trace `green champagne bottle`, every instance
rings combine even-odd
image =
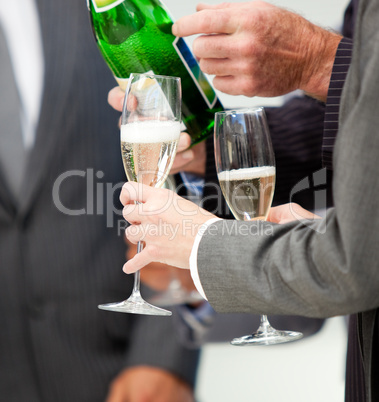
[[[94,35],[100,51],[120,86],[125,88],[125,82],[131,73],[148,73],[180,77],[182,86],[182,112],[183,122],[192,140],[192,144],[196,144],[213,134],[214,118],[214,113],[223,109],[214,90],[201,70],[195,58],[183,39],[173,36],[171,30],[173,22],[161,1],[157,0],[87,0],[87,4]]]

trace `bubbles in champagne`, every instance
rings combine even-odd
[[[136,181],[151,186],[158,187],[162,186],[167,177],[175,156],[180,133],[180,123],[169,121],[154,121],[150,120],[124,125],[121,128],[121,141],[122,155],[125,171],[129,181]]]
[[[237,220],[247,220],[266,219],[271,204],[274,191],[276,168],[272,166],[264,166],[262,167],[245,168],[219,172],[218,177],[222,191],[231,211]]]

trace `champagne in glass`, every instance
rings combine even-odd
[[[131,74],[128,81],[121,121],[121,150],[124,167],[128,180],[145,184],[154,187],[161,187],[165,181],[171,168],[175,156],[181,129],[181,93],[180,78],[145,74]],[[143,299],[140,292],[140,274],[138,270],[134,275],[135,279],[131,296],[125,301],[100,305],[100,309],[113,311],[152,315],[172,315],[170,311],[154,306]],[[137,252],[141,252],[143,248],[143,242],[138,242]]]
[[[175,156],[181,130],[179,122],[152,120],[139,122],[121,126],[121,142],[122,156],[124,167],[128,180],[138,182],[155,187],[161,187],[164,183]]]
[[[221,171],[218,175],[219,184],[230,209],[237,220],[265,220],[267,216],[273,197],[275,182],[275,167],[271,166],[257,167],[236,169],[229,171]]]
[[[218,177],[222,191],[230,209],[237,220],[249,221],[266,219],[271,205],[274,192],[275,180],[275,160],[266,119],[263,108],[257,108],[236,111],[218,112],[215,116],[215,155]],[[271,326],[266,315],[262,315],[259,328],[255,333],[232,340],[231,344],[240,346],[245,345],[266,345],[283,343],[292,341],[302,338],[302,333],[291,331],[278,331]]]

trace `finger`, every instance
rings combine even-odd
[[[120,200],[123,205],[131,204],[137,202],[146,202],[153,194],[153,188],[143,184],[132,182],[128,182],[123,185],[120,196]]]
[[[191,138],[188,133],[184,132],[183,131],[180,135],[180,136],[177,149],[177,153],[181,152],[188,148],[191,144]]]
[[[185,171],[186,166],[191,162],[194,160],[194,152],[191,150],[187,150],[183,152],[178,154],[177,154],[175,158],[172,166],[170,172],[170,174],[175,174],[181,171]]]
[[[146,228],[141,225],[130,225],[125,231],[125,235],[128,241],[134,244],[138,243],[139,241],[143,241],[144,236],[146,232]]]
[[[138,253],[130,260],[125,263],[123,267],[123,271],[128,274],[134,273],[147,265],[152,262],[152,260],[147,250],[145,249]]]
[[[240,67],[233,60],[227,59],[212,59],[208,58],[206,59],[201,59],[199,64],[201,69],[204,73],[221,77],[226,76],[236,76],[240,75]]]
[[[307,219],[308,220],[321,219],[321,217],[305,209],[298,204],[294,203],[290,203],[289,206],[289,211],[293,218],[297,220]],[[287,217],[287,221],[291,221],[290,217]]]
[[[236,25],[233,19],[231,18],[227,9],[217,9],[213,10],[205,9],[194,14],[182,17],[172,26],[172,33],[177,36],[183,37],[198,34],[229,33],[234,33]]]
[[[130,94],[129,95],[127,99],[127,110],[131,112],[132,112],[136,110],[138,106],[138,100],[134,95]]]
[[[321,219],[321,217],[303,208],[299,205],[295,203],[286,204],[271,208],[267,217],[267,221],[274,223],[282,224],[291,222],[297,220],[307,219],[308,220]]]
[[[122,111],[125,94],[126,93],[121,90],[121,88],[117,86],[110,90],[108,94],[108,102],[114,109],[118,111]]]
[[[144,204],[137,203],[133,203],[125,206],[122,211],[122,216],[123,214],[124,219],[132,225],[139,225],[144,221],[146,216],[150,216],[151,215],[150,211],[144,211]]]
[[[132,225],[137,225],[141,224],[141,220],[140,216],[142,215],[140,209],[140,204],[131,204],[124,207],[122,213],[124,219]]]
[[[204,35],[200,36],[194,40],[193,45],[193,52],[197,59],[207,58],[214,58],[219,59],[241,55],[237,52],[237,48],[236,44],[228,40],[232,36],[224,34],[215,34],[211,35]]]
[[[283,206],[279,206],[277,207],[271,207],[267,216],[266,220],[269,222],[275,223],[279,223],[281,218],[282,213],[281,212],[281,208],[285,207]]]
[[[231,95],[242,95],[250,97],[256,96],[259,89],[255,85],[255,83],[251,81],[250,77],[246,76],[237,76],[231,75],[221,76],[217,75],[213,80],[213,84],[216,89],[224,93]]]
[[[154,188],[143,184],[132,182],[127,182],[123,187],[120,196],[120,200],[126,209],[125,211],[128,215],[127,220],[136,221],[142,221],[148,218],[153,219],[152,217],[157,216],[164,213],[167,209],[171,207],[177,194],[173,191],[165,189]],[[130,204],[138,204],[135,208],[131,208]]]
[[[262,89],[263,85],[262,84],[263,79],[257,79],[257,70],[256,66],[239,59],[238,57],[232,57],[230,58],[219,59],[213,58],[201,58],[199,64],[202,71],[208,74],[213,75],[218,79],[225,77],[229,79],[233,78],[235,80],[234,84],[238,84],[238,87],[234,88],[229,88],[230,91],[248,93],[255,90]]]

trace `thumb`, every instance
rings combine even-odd
[[[179,142],[178,141],[177,151],[178,153],[183,151],[187,149],[191,144],[191,138],[188,133],[184,132],[183,131],[180,135]]]
[[[281,218],[283,214],[281,210],[285,207],[282,205],[281,206],[273,207],[271,207],[267,216],[266,221],[274,223],[280,223]]]
[[[322,218],[318,216],[309,211],[306,210],[299,205],[295,203],[286,204],[271,208],[268,215],[266,220],[273,223],[283,224],[298,220],[306,219],[311,220],[318,219]]]

